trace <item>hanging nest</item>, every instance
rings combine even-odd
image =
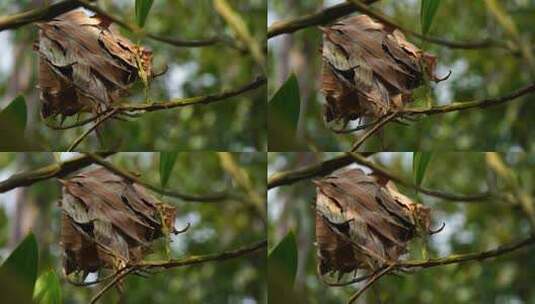
[[[402,107],[411,100],[411,91],[422,84],[424,73],[432,80],[437,82],[448,78],[439,79],[434,74],[436,59],[433,55],[424,52],[406,40],[401,31],[384,25],[364,14],[343,19],[327,27],[319,28],[323,31],[321,92],[327,97],[324,116],[327,123],[332,121],[341,122],[345,125],[350,121],[362,118],[366,120],[374,120]]]
[[[134,265],[142,260],[143,256],[149,251],[152,241],[176,232],[174,225],[176,212],[175,208],[159,201],[149,194],[139,185],[131,182],[103,168],[78,174],[67,180],[63,181],[62,198],[60,205],[62,210],[61,233],[61,245],[63,249],[65,274],[81,273],[83,278],[89,273],[102,269],[109,269],[118,270],[128,265]]]
[[[316,207],[316,240],[318,259],[318,270],[320,275],[338,273],[338,281],[346,273],[352,272],[356,275],[359,269],[373,271],[389,265],[397,261],[406,251],[408,241],[417,236],[431,234],[439,231],[430,231],[431,220],[429,208],[413,202],[407,197],[398,192],[393,183],[379,176],[369,175],[358,169],[351,169],[343,171],[338,171],[325,178],[315,181],[317,192]]]
[[[43,104],[41,112],[44,118],[58,115],[69,116],[82,112],[99,113],[109,108],[112,103],[121,97],[127,95],[127,89],[139,78],[145,81],[153,77],[152,70],[152,52],[144,47],[135,45],[123,36],[110,25],[111,21],[97,15],[89,17],[84,11],[76,10],[61,15],[45,23],[38,23],[39,31],[39,37],[34,46],[35,51],[39,54],[39,66],[38,75],[39,87],[41,92],[40,97]]]

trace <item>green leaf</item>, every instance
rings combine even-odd
[[[33,233],[30,233],[15,249],[0,268],[0,278],[4,279],[8,278],[17,285],[26,290],[29,291],[29,295],[33,294],[33,289],[37,275],[38,259],[38,247],[37,242]]]
[[[441,1],[439,0],[422,0],[421,3],[420,17],[421,29],[423,34],[427,34],[431,26],[434,17],[437,11],[439,5]]]
[[[0,111],[0,134],[9,134],[9,142],[6,137],[0,141],[0,149],[4,150],[18,151],[27,150],[24,148],[29,146],[24,137],[24,130],[26,127],[26,101],[23,96],[18,95],[4,110]]]
[[[296,134],[300,108],[300,104],[299,85],[296,77],[293,73],[273,96],[269,103],[268,124],[269,151],[290,151],[296,147]]]
[[[146,19],[153,3],[153,0],[136,0],[135,3],[135,11],[136,23],[142,28],[144,27]]]
[[[413,152],[413,173],[414,181],[417,185],[421,185],[422,182],[428,165],[432,157],[432,153],[430,152]]]
[[[270,270],[273,266],[275,270],[278,268],[283,271],[290,283],[290,285],[294,285],[293,284],[297,270],[297,248],[295,236],[291,230],[270,253],[268,257],[268,263]]]
[[[164,188],[167,184],[176,161],[177,155],[178,157],[178,152],[160,152],[159,170],[160,176],[161,187]]]
[[[40,275],[35,284],[35,288],[33,296],[34,302],[38,304],[62,304],[62,299],[60,282],[57,275],[54,270],[51,269],[46,272]]]
[[[272,250],[268,256],[268,298],[270,303],[299,303],[303,299],[300,296],[299,291],[294,289],[294,282],[297,270],[298,258],[296,241],[294,233],[291,230]]]

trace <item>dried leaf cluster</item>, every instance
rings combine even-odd
[[[68,116],[81,112],[93,112],[98,113],[106,109],[120,97],[127,94],[127,90],[133,82],[140,78],[145,82],[152,77],[152,55],[151,51],[141,46],[137,46],[121,35],[110,25],[110,21],[97,15],[89,17],[84,11],[78,10],[63,14],[45,23],[38,24],[39,30],[39,38],[33,48],[39,53],[39,69],[38,74],[41,99],[43,103],[42,112],[43,117],[55,116],[59,114]]]
[[[159,201],[149,194],[140,186],[112,173],[103,167],[94,170],[78,174],[63,182],[63,191],[61,205],[62,212],[61,233],[61,243],[64,253],[64,270],[67,275],[74,272],[79,273],[84,277],[90,272],[94,272],[102,268],[118,270],[126,266],[138,263],[148,251],[152,241],[158,238],[168,236],[170,232],[174,232],[175,208]]]
[[[316,239],[319,259],[318,268],[321,275],[334,273],[338,272],[339,278],[346,273],[361,269],[373,271],[397,261],[400,256],[405,253],[408,241],[418,235],[430,233],[430,209],[422,205],[414,203],[409,198],[398,192],[394,184],[382,177],[373,175],[367,175],[359,169],[350,169],[343,171],[338,171],[325,178],[315,181],[317,189],[316,212]]]
[[[329,122],[333,121],[342,121],[343,123],[360,118],[378,118],[400,108],[411,100],[411,91],[421,85],[425,72],[432,81],[441,81],[434,74],[436,59],[433,55],[424,52],[406,40],[401,31],[382,24],[365,15],[359,15],[343,19],[327,27],[321,28],[323,34],[322,58],[323,62],[321,91],[326,97],[325,121]]]

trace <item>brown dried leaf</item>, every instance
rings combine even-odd
[[[342,171],[338,171],[329,176],[315,182],[317,188],[316,211],[316,237],[318,252],[320,274],[337,272],[341,274],[361,269],[374,270],[389,263],[395,262],[406,250],[407,242],[414,237],[421,231],[429,233],[430,217],[430,209],[414,202],[407,197],[398,192],[393,183],[372,175],[367,175],[359,169],[349,169]]]
[[[99,112],[107,108],[118,98],[127,94],[127,90],[142,72],[152,78],[152,55],[150,51],[143,47],[135,45],[114,30],[109,21],[97,16],[90,17],[80,9],[63,14],[45,23],[38,24],[39,30],[39,38],[35,46],[40,58],[39,63],[39,84],[43,106],[42,113],[43,117],[54,116],[59,114],[66,116],[81,112]],[[140,59],[140,65],[136,59]]]
[[[320,29],[324,32],[322,52],[323,63],[322,70],[322,92],[326,97],[327,104],[325,114],[326,121],[341,121],[345,123],[358,118],[377,118],[385,115],[409,102],[411,97],[411,91],[421,85],[423,75],[422,66],[434,82],[440,80],[433,74],[436,63],[436,58],[430,54],[423,52],[405,39],[404,35],[397,29],[391,29],[365,15],[359,15],[343,19],[327,27]]]
[[[94,170],[78,174],[63,182],[63,195],[61,203],[62,213],[61,243],[65,254],[64,267],[65,273],[80,272],[86,273],[95,271],[101,268],[116,269],[139,262],[150,246],[151,242],[167,233],[174,231],[174,224],[176,211],[174,207],[160,202],[152,196],[146,193],[142,187],[132,183],[104,168]]]

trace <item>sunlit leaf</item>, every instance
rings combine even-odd
[[[37,242],[33,233],[30,233],[14,250],[0,268],[0,277],[3,278],[9,277],[18,285],[27,290],[31,291],[30,294],[33,294],[33,289],[37,275],[38,259],[38,247]]]
[[[176,161],[178,154],[178,152],[160,152],[159,170],[160,176],[160,181],[162,188],[165,188],[169,180],[172,171]]]
[[[421,29],[423,34],[427,34],[432,24],[432,22],[440,4],[441,0],[422,0],[421,2],[420,17]]]
[[[413,152],[413,174],[414,180],[417,185],[421,185],[422,182],[428,165],[432,157],[432,153],[430,152]]]
[[[298,82],[296,77],[293,73],[284,84],[279,89],[272,98],[269,103],[268,122],[269,150],[272,151],[287,151],[296,146],[296,134],[300,108],[300,99]]]
[[[61,286],[57,275],[53,269],[47,271],[40,275],[36,282],[33,296],[35,303],[40,304],[58,304],[62,303]]]
[[[135,3],[135,12],[136,22],[140,27],[144,27],[146,20],[147,17],[153,3],[153,0],[136,0]]]

